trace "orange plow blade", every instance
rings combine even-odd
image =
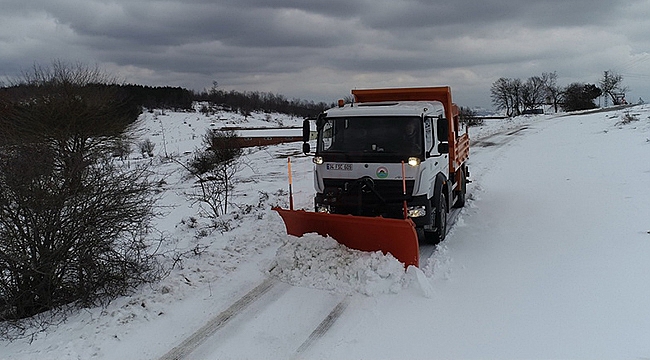
[[[277,211],[284,221],[288,234],[300,237],[307,233],[317,233],[322,236],[330,236],[338,242],[352,249],[364,251],[380,251],[385,254],[390,253],[407,267],[411,265],[419,266],[419,246],[417,234],[413,222],[409,219],[394,219],[378,217],[367,217],[309,212],[302,210],[286,210],[275,206],[273,210]]]

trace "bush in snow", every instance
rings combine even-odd
[[[617,123],[621,125],[632,123],[630,122],[638,121],[638,115],[632,114],[628,111],[629,112],[625,112],[624,115],[621,116],[621,120]]]
[[[478,126],[483,125],[483,119],[478,117],[475,111],[469,108],[465,107],[459,107],[459,113],[460,123],[465,125],[469,127],[474,126]]]
[[[234,177],[241,167],[239,159],[243,152],[239,145],[239,139],[236,133],[232,131],[216,131],[208,130],[203,138],[203,144],[207,149],[194,152],[194,156],[185,167],[197,180],[197,187],[190,197],[208,208],[207,216],[213,218],[217,217],[228,212],[230,193],[234,185]]]
[[[139,143],[139,146],[142,156],[145,157],[147,156],[152,157],[154,156],[153,152],[155,145],[150,139],[145,139]]]
[[[88,306],[104,302],[123,294],[142,282],[157,278],[155,259],[149,252],[145,239],[155,203],[148,169],[144,167],[130,169],[112,157],[112,150],[126,139],[124,135],[137,118],[140,110],[134,109],[113,89],[102,85],[106,79],[98,72],[79,65],[75,67],[55,62],[53,69],[36,68],[18,85],[26,90],[5,98],[0,115],[0,216],[0,320],[11,322],[70,305]]]
[[[129,156],[131,153],[131,146],[130,142],[123,139],[117,139],[115,142],[115,146],[113,150],[113,156],[116,157],[120,158],[122,160],[126,160]]]
[[[598,106],[594,103],[594,99],[598,98],[603,93],[599,88],[592,84],[572,83],[566,87],[563,96],[563,101],[562,105],[565,111],[571,111],[586,110],[595,108]]]

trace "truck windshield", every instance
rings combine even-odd
[[[319,126],[318,151],[325,153],[347,153],[351,154],[368,153],[376,153],[397,154],[407,156],[419,156],[423,149],[422,124],[422,120],[418,117],[374,117],[341,117],[325,118]]]

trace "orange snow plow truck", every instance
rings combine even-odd
[[[314,157],[315,211],[274,208],[284,221],[288,234],[300,237],[306,233],[315,233],[332,238],[352,249],[390,253],[407,267],[411,265],[419,266],[419,242],[438,243],[444,239],[447,231],[447,217],[450,207],[464,207],[469,171],[466,163],[469,156],[469,138],[467,131],[460,135],[459,112],[452,99],[450,86],[434,87],[373,89],[353,90],[354,103],[348,105],[339,100],[339,106],[328,110],[319,115],[316,121],[317,138]],[[311,127],[309,120],[305,120],[303,127],[303,153],[311,153],[310,139]]]

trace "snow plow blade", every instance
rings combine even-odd
[[[418,237],[413,222],[409,219],[394,219],[378,217],[368,217],[310,212],[302,210],[288,210],[275,207],[271,209],[277,211],[284,221],[288,234],[299,237],[307,233],[317,233],[322,236],[330,236],[338,242],[352,249],[364,251],[380,251],[384,254],[390,253],[407,268],[410,265],[419,266],[419,248]]]

